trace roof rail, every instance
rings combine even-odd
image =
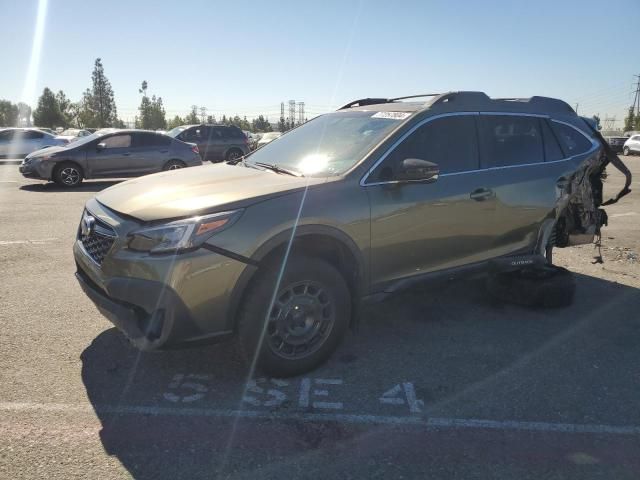
[[[396,101],[400,100],[416,98],[429,97],[433,97],[441,95],[440,93],[432,93],[430,94],[425,94],[406,96],[393,98],[389,100],[392,101]]]
[[[366,98],[362,99],[355,100],[337,109],[340,110],[351,108],[355,106],[364,106],[376,104],[389,103],[393,102],[393,99],[379,98]]]

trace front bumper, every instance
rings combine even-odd
[[[37,170],[33,165],[25,164],[24,163],[19,166],[19,171],[25,178],[36,179],[41,179],[46,180],[46,178],[43,178]]]
[[[131,220],[119,219],[114,212],[107,210],[95,201],[90,201],[88,207],[93,215],[105,220],[108,216],[116,232],[120,235],[99,265],[88,253],[80,240],[76,240],[73,250],[77,268],[76,276],[84,292],[94,303],[101,313],[128,337],[135,346],[143,350],[153,350],[183,344],[215,341],[230,335],[233,330],[231,300],[237,280],[246,268],[252,268],[241,262],[203,249],[185,254],[160,256],[131,251],[123,247],[126,236],[125,232],[131,230]]]

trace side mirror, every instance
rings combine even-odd
[[[105,149],[106,148],[106,144],[104,143],[98,143],[96,146],[96,150],[99,151],[101,151]]]
[[[439,171],[439,167],[436,163],[416,158],[407,158],[401,162],[400,166],[393,179],[402,182],[433,182],[438,179]]]

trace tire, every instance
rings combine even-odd
[[[629,147],[624,147],[623,150],[623,155],[627,156],[630,155],[630,151]]]
[[[53,176],[54,182],[61,186],[70,187],[76,187],[80,185],[84,177],[83,169],[75,163],[71,162],[63,162],[54,169]]]
[[[300,256],[290,258],[279,286],[272,311],[268,313],[281,266],[274,262],[256,275],[244,298],[238,319],[238,333],[241,350],[246,361],[250,366],[257,355],[256,367],[267,375],[278,377],[288,377],[308,372],[327,360],[336,349],[344,337],[349,325],[351,313],[351,300],[349,288],[341,274],[330,264],[320,259]]]
[[[183,162],[179,160],[170,160],[163,166],[163,171],[177,170],[178,169],[186,168],[186,164]]]
[[[531,307],[544,307],[549,308],[569,306],[572,302],[575,292],[575,281],[571,273],[564,268],[552,265],[545,265],[526,269],[520,271],[505,273],[498,273],[490,275],[487,280],[487,289],[490,294],[501,301]]]
[[[242,151],[236,148],[232,148],[234,149],[229,150],[226,155],[225,157],[225,161],[230,162],[234,162],[244,155]]]

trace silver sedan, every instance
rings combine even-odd
[[[60,138],[49,133],[33,128],[5,128],[0,131],[0,157],[17,158],[23,158],[28,154],[46,147],[53,146],[62,146],[67,144],[68,140]]]

